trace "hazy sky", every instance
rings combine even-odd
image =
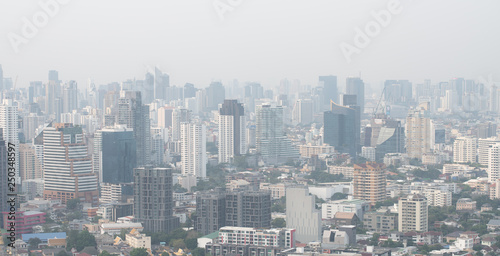
[[[377,86],[383,79],[409,79],[417,83],[428,77],[436,81],[458,76],[475,79],[493,74],[494,80],[500,80],[500,14],[500,0],[401,0],[401,13],[392,15],[391,21],[357,54],[352,54],[352,60],[349,64],[340,50],[341,41],[353,45],[356,26],[363,30],[367,24],[375,20],[371,11],[387,10],[388,1],[357,0],[217,0],[223,4],[234,3],[233,10],[225,12],[222,21],[214,7],[214,0],[104,0],[71,0],[60,8],[32,38],[27,38],[16,54],[9,40],[13,33],[22,36],[23,19],[31,20],[44,9],[38,5],[51,0],[0,0],[0,60],[6,77],[18,77],[18,87],[26,87],[31,80],[47,80],[48,69],[57,69],[61,80],[77,80],[80,88],[85,87],[87,78],[92,78],[97,85],[136,77],[142,79],[148,67],[158,66],[171,77],[171,84],[180,85],[191,82],[197,87],[205,87],[213,80],[227,81],[236,78],[240,81],[259,81],[266,87],[277,85],[282,78],[299,79],[305,84],[317,85],[318,75],[337,75],[342,86],[346,76],[361,74],[364,81]]]

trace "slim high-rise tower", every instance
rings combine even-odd
[[[183,176],[193,176],[197,178],[206,178],[206,166],[207,162],[206,149],[206,128],[204,124],[198,123],[181,123],[181,151],[182,173]]]
[[[243,105],[235,100],[225,100],[219,112],[219,141],[218,145],[219,153],[219,163],[226,163],[231,162],[234,157],[239,155],[246,154],[246,146],[245,137],[246,129],[245,114]]]
[[[413,194],[399,199],[398,208],[399,215],[398,220],[398,228],[400,232],[409,232],[413,231],[422,232],[428,232],[428,203],[426,198],[422,195],[417,194]]]
[[[135,91],[121,91],[118,103],[118,124],[125,125],[129,128],[133,129],[134,137],[136,141],[136,160],[137,166],[142,166],[151,162],[151,144],[149,110],[149,106],[142,104],[141,92]]]
[[[374,205],[378,202],[384,201],[386,198],[386,174],[385,165],[374,162],[368,162],[364,164],[355,164],[354,167],[353,192],[354,198],[364,200],[370,202],[371,205]]]
[[[417,108],[409,111],[406,121],[406,149],[409,157],[412,158],[422,159],[422,155],[431,151],[433,134],[432,123],[431,119],[428,116],[428,111],[430,106],[431,105],[427,102],[420,104]]]
[[[11,99],[4,99],[2,104],[0,106],[0,128],[3,129],[3,139],[7,142],[5,143],[10,143],[14,144],[15,152],[19,152],[19,140],[18,117],[18,108],[16,103]],[[21,184],[19,169],[19,161],[15,161],[16,183]]]
[[[340,153],[349,153],[354,159],[359,151],[360,139],[359,116],[359,108],[342,106],[332,102],[331,105],[331,111],[324,112],[324,142],[335,148]]]
[[[323,88],[323,104],[324,108],[322,109],[327,109],[330,104],[331,100],[332,101],[336,103],[339,103],[339,95],[337,85],[337,76],[333,76],[329,75],[331,76],[320,76],[319,79],[320,84],[322,84]]]
[[[43,132],[44,158],[44,178],[45,182],[44,195],[44,199],[56,199],[60,200],[64,203],[71,199],[78,198],[83,201],[97,205],[98,201],[97,174],[93,172],[91,159],[87,156],[87,149],[81,127],[75,127],[71,124],[65,123],[56,123],[51,127],[47,127]]]
[[[357,104],[354,104],[360,106],[360,111],[362,116],[364,112],[365,96],[365,92],[364,83],[362,79],[358,77],[348,77],[346,80],[346,94],[352,95],[356,95],[357,97]]]

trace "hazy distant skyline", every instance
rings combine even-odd
[[[42,29],[15,53],[9,41],[9,33],[21,34],[24,17],[32,19],[33,15],[43,10],[36,1],[1,1],[0,6],[0,61],[5,77],[18,77],[18,87],[27,87],[30,81],[38,80],[47,81],[48,70],[58,70],[61,81],[76,80],[82,90],[91,77],[97,85],[123,81],[130,78],[143,79],[148,67],[157,66],[170,75],[172,85],[182,86],[189,81],[199,88],[206,87],[213,80],[220,80],[225,83],[233,79],[261,82],[264,87],[275,87],[284,78],[301,80],[302,84],[316,86],[319,75],[338,75],[339,89],[343,90],[346,76],[356,76],[361,72],[363,81],[377,87],[384,79],[408,79],[418,84],[428,78],[436,82],[456,77],[475,79],[492,75],[495,80],[500,80],[499,60],[500,30],[499,1],[489,0],[474,1],[456,0],[433,1],[429,0],[409,1],[401,0],[402,9],[359,54],[353,55],[352,62],[347,62],[339,47],[342,42],[352,43],[356,27],[362,28],[373,19],[371,12],[385,10],[389,1],[337,1],[325,0],[309,1],[289,0],[285,1],[243,0],[221,20],[213,6],[214,0],[200,1],[189,0],[149,1],[80,1],[72,0],[61,7]],[[229,0],[218,0],[224,4]]]

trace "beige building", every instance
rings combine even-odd
[[[458,200],[456,204],[456,210],[459,211],[472,211],[476,210],[476,201],[472,201],[472,199],[468,198],[462,198]]]
[[[369,162],[362,164],[354,165],[353,195],[355,199],[361,199],[370,202],[371,205],[374,205],[378,202],[382,201],[386,199],[386,174],[385,165],[374,162]]]
[[[470,137],[459,137],[454,141],[453,148],[453,162],[458,163],[474,163],[478,161],[476,161],[476,157],[477,147],[476,138]]]
[[[380,233],[388,233],[398,229],[398,214],[394,213],[390,213],[390,211],[378,211],[376,212],[371,212],[365,213],[363,223],[363,228],[369,231]]]
[[[333,146],[327,145],[317,145],[319,146],[313,145],[300,145],[300,155],[305,158],[309,158],[313,155],[330,154],[334,153],[335,151]]]
[[[425,196],[417,194],[412,194],[405,197],[399,199],[398,208],[399,217],[398,224],[398,228],[400,232],[408,232],[412,231],[423,232],[428,232],[428,202]]]
[[[265,183],[261,183],[260,186],[260,190],[267,190],[271,191],[271,195],[272,199],[279,199],[285,196],[286,194],[286,189],[289,185],[290,184],[280,183],[275,184]]]
[[[145,248],[149,250],[150,252],[151,248],[151,237],[144,234],[139,233],[136,229],[132,229],[126,236],[125,242],[131,247],[134,248]]]
[[[328,172],[331,174],[337,175],[341,174],[346,178],[351,178],[351,180],[354,176],[354,167],[346,166],[328,166]]]
[[[449,191],[444,191],[439,189],[427,188],[423,190],[423,195],[427,198],[429,207],[430,206],[437,206],[441,207],[446,206],[451,206],[452,204],[452,193]]]
[[[22,180],[38,179],[42,179],[43,172],[42,167],[42,161],[36,155],[35,146],[28,144],[19,144],[19,164],[20,172]]]
[[[428,116],[428,111],[430,106],[429,102],[419,104],[417,108],[409,111],[406,121],[406,147],[409,158],[415,158],[422,159],[422,154],[431,152],[434,137],[432,123],[431,119]]]

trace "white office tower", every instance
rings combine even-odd
[[[52,127],[48,127],[43,131],[44,159],[44,176],[45,182],[44,195],[44,199],[48,199],[61,200],[64,205],[69,199],[79,198],[83,201],[97,205],[98,201],[98,177],[92,170],[92,162],[87,153],[87,149],[81,127],[75,127],[71,124],[56,123]]]
[[[500,139],[496,137],[489,137],[491,138],[479,139],[478,140],[478,163],[484,166],[488,166],[489,158],[489,150],[491,146],[500,143]]]
[[[491,145],[489,149],[488,160],[488,167],[487,171],[488,177],[489,182],[493,183],[497,181],[500,177],[500,143],[496,143],[498,144]]]
[[[233,161],[234,157],[246,154],[246,126],[244,108],[242,104],[237,102],[237,100],[225,100],[219,112],[218,123],[219,132],[218,149],[218,153],[219,163],[229,163]]]
[[[314,242],[321,242],[322,225],[321,212],[315,208],[315,196],[309,194],[308,188],[294,187],[296,188],[287,188],[286,193],[286,226],[287,228],[296,230],[296,236],[295,240],[305,243]]]
[[[181,123],[186,122],[190,122],[191,118],[191,111],[182,108],[178,108],[173,111],[172,116],[172,141],[176,141],[180,140],[181,132]]]
[[[422,195],[416,194],[412,194],[405,197],[399,199],[398,207],[399,219],[398,227],[400,232],[409,232],[413,231],[422,232],[428,232],[428,205],[426,197]]]
[[[6,142],[8,148],[9,147],[8,143],[14,144],[15,152],[19,152],[18,117],[18,108],[16,103],[14,103],[12,99],[4,99],[2,104],[0,106],[0,127],[3,131],[3,138]],[[17,184],[21,184],[19,169],[19,163],[18,158],[15,162],[15,176]]]
[[[434,133],[432,122],[428,116],[429,112],[429,102],[425,102],[420,104],[416,109],[409,110],[408,115],[406,121],[406,147],[409,158],[415,158],[422,159],[422,156],[426,153],[430,153],[433,145]]]
[[[470,137],[459,137],[454,141],[453,148],[453,161],[456,163],[474,163],[478,161],[476,161],[476,157],[477,147],[476,138]]]
[[[181,123],[181,151],[182,173],[183,176],[193,176],[197,178],[206,178],[206,166],[207,162],[206,147],[206,128],[204,124],[196,123]]]
[[[295,103],[292,114],[292,123],[296,125],[299,124],[307,125],[313,122],[313,101],[310,99],[300,99],[295,102]]]
[[[286,162],[290,159],[299,157],[299,153],[293,146],[291,142],[284,133],[283,116],[283,109],[281,106],[273,107],[268,104],[263,104],[256,107],[256,146],[257,150],[261,155],[266,163],[277,164]]]

